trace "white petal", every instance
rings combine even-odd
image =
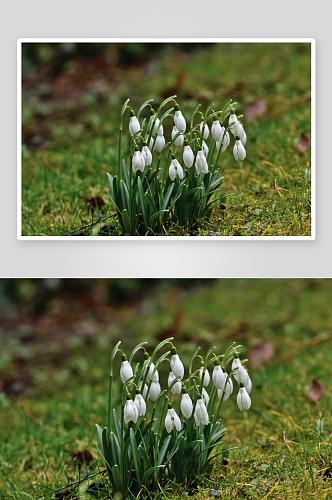
[[[184,147],[183,156],[183,160],[187,168],[191,168],[193,164],[194,159],[194,155],[192,150],[190,146],[186,146]]]
[[[209,135],[209,129],[207,124],[205,124],[204,131],[203,139],[207,139]],[[203,122],[203,120],[200,124],[200,132],[202,135]]]
[[[203,386],[202,394],[202,398],[204,402],[205,405],[208,406],[209,400],[209,396],[207,392]]]
[[[237,397],[237,403],[240,410],[241,412],[242,408],[242,398],[241,389],[240,389],[238,394]]]
[[[248,394],[250,394],[250,393],[252,389],[252,383],[250,378],[249,375],[248,375],[246,383],[245,382],[245,387]]]
[[[233,154],[236,161],[238,161],[239,157],[238,159],[238,147],[236,142],[233,148]]]
[[[251,401],[250,397],[245,388],[243,388],[242,391],[242,405],[245,410],[249,410],[249,409],[251,405]]]
[[[174,167],[173,163],[171,161],[171,164],[169,168],[169,175],[172,181],[174,181],[176,177],[177,173],[175,168]]]
[[[150,387],[149,396],[152,401],[156,401],[161,391],[161,388],[159,382],[152,382]]]
[[[238,146],[238,155],[241,160],[244,160],[246,156],[246,152],[244,147],[241,141],[236,141],[239,143]]]
[[[218,120],[214,120],[212,125],[211,132],[212,135],[215,141],[220,143],[222,140],[224,130],[223,129],[221,126],[220,122]]]
[[[129,361],[125,360],[127,361],[123,361],[120,370],[120,376],[123,383],[124,383],[133,376],[133,371],[130,365]]]
[[[179,110],[180,111],[176,111],[174,115],[174,121],[176,126],[179,131],[181,131],[185,132],[186,128],[186,122],[183,116],[181,111]]]
[[[207,145],[203,139],[203,141],[202,146],[204,155],[205,155],[206,158],[208,154],[208,152],[209,150]]]
[[[165,145],[165,140],[164,136],[157,135],[156,141],[155,144],[155,150],[160,153]]]
[[[206,387],[208,386],[210,381],[210,377],[208,369],[206,368],[205,372],[204,377],[203,385]],[[200,379],[201,379],[203,375],[203,368],[202,366],[199,373]]]
[[[132,116],[130,119],[129,126],[129,131],[132,136],[140,130],[140,125],[138,120],[136,116]]]
[[[184,375],[184,368],[183,364],[180,359],[178,355],[176,354],[177,355],[172,355],[171,360],[171,369],[175,376],[180,376],[182,381],[182,379]]]
[[[168,412],[165,419],[165,426],[168,433],[170,433],[172,431],[173,427],[173,423],[172,419],[170,415],[170,414],[169,410]]]
[[[180,180],[182,180],[184,176],[184,173],[182,168],[180,164],[177,168],[177,173],[179,177]]]
[[[190,418],[192,414],[193,408],[193,404],[191,399],[189,395],[188,394],[184,394],[183,393],[180,407],[183,414],[186,418]]]
[[[181,426],[181,421],[179,417],[175,411],[174,412],[174,423],[177,431],[179,432],[181,430],[182,424]]]

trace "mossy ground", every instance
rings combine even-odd
[[[331,311],[332,281],[328,279],[268,280],[223,279],[223,280],[60,280],[58,284],[44,280],[17,280],[16,305],[4,298],[8,296],[8,281],[1,283],[1,314],[3,327],[1,341],[0,370],[1,390],[0,449],[0,497],[7,500],[33,498],[77,480],[89,470],[93,473],[105,468],[96,449],[97,439],[95,424],[106,425],[109,359],[112,346],[121,338],[123,350],[128,353],[135,344],[146,339],[153,347],[158,340],[172,336],[185,365],[196,346],[200,344],[203,354],[211,344],[221,351],[233,340],[243,344],[241,355],[249,358],[248,366],[253,382],[251,409],[243,415],[237,408],[235,394],[222,406],[222,419],[227,431],[223,446],[227,448],[238,447],[228,453],[228,466],[217,460],[211,478],[198,478],[194,486],[161,485],[164,491],[152,492],[151,496],[160,498],[192,498],[196,500],[209,498],[221,487],[221,498],[332,499],[332,424],[331,411],[332,315]],[[251,349],[263,342],[271,342],[274,352],[273,357],[259,366],[253,366]],[[326,391],[316,403],[307,394],[314,378],[324,385]],[[86,482],[81,486],[79,498],[91,499]],[[114,498],[101,490],[98,498]],[[89,482],[106,481],[100,475]],[[168,376],[161,372],[161,380]]]
[[[230,148],[220,156],[219,167],[224,179],[222,194],[228,194],[225,210],[217,204],[210,221],[197,221],[196,228],[165,228],[167,235],[210,235],[211,231],[217,235],[266,236],[311,235],[311,168],[310,149],[303,153],[296,148],[302,132],[310,136],[311,126],[310,93],[311,87],[310,44],[264,44],[254,43],[249,44],[220,44],[194,47],[190,52],[182,45],[165,47],[152,55],[142,47],[142,57],[134,64],[120,64],[115,54],[121,50],[114,44],[108,45],[103,56],[107,64],[102,65],[97,57],[86,61],[75,57],[67,63],[56,76],[49,76],[46,63],[40,63],[33,71],[26,61],[23,83],[22,235],[64,235],[94,221],[102,215],[106,217],[114,213],[114,207],[109,203],[107,172],[116,173],[119,117],[122,104],[129,96],[131,105],[136,111],[143,101],[152,97],[158,105],[166,95],[176,94],[187,121],[197,104],[201,103],[203,109],[213,101],[218,109],[230,98],[238,102],[237,112],[244,115],[244,123],[248,138],[246,159],[236,163]],[[83,234],[122,234],[116,220],[108,219],[83,232]],[[244,107],[262,98],[266,107],[265,113],[250,123]],[[165,123],[165,135],[170,137],[171,123]],[[100,195],[104,204],[97,207],[95,200]],[[128,116],[123,127],[127,134]]]

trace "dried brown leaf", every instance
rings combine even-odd
[[[305,133],[301,133],[301,136],[297,144],[297,149],[302,153],[306,152],[309,148],[311,145],[311,141],[310,137],[306,134]]]
[[[274,349],[272,344],[270,341],[266,341],[259,345],[260,346],[252,347],[249,351],[249,356],[253,365],[258,366],[272,358],[274,354]]]
[[[254,102],[245,106],[244,109],[245,114],[249,122],[251,122],[263,115],[266,111],[266,105],[264,99],[259,99]]]
[[[308,395],[311,400],[314,401],[314,402],[319,400],[323,394],[325,390],[324,386],[317,380],[315,379],[313,379],[312,384],[309,390]]]

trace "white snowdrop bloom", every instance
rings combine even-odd
[[[203,138],[204,139],[206,140],[208,138],[209,134],[209,129],[207,124],[205,124]],[[200,126],[200,132],[202,135],[203,125],[203,121],[201,121]]]
[[[208,394],[205,388],[203,386],[202,393],[202,398],[207,408],[209,401],[209,399],[210,399]]]
[[[183,146],[184,140],[184,136],[181,134],[175,139],[174,144],[176,146]],[[175,125],[174,124],[171,135],[173,140],[175,136],[179,131]]]
[[[174,394],[181,394],[182,386],[181,382],[179,381],[178,381],[172,386],[171,391]],[[176,377],[174,373],[171,371],[170,371],[168,379],[168,388]]]
[[[156,133],[161,136],[163,135],[163,126],[160,122],[159,118],[156,118],[154,124],[153,131],[153,135],[156,135]],[[160,126],[158,125],[160,124]],[[152,118],[153,120],[153,117]],[[158,127],[159,126],[159,129]]]
[[[131,400],[127,400],[124,409],[124,421],[126,425],[129,421],[133,421],[136,424],[138,416],[138,412],[137,408],[134,403],[133,400],[129,399]]]
[[[232,370],[236,368],[237,368],[234,374],[234,378],[238,383],[243,382],[243,384],[246,384],[248,376],[248,374],[244,367],[243,367],[241,362],[238,357],[233,358],[232,366]]]
[[[177,376],[178,376],[182,379],[184,375],[184,368],[183,364],[178,355],[175,348],[172,348],[172,353],[170,365],[171,366],[171,370],[177,378]]]
[[[186,144],[184,148],[183,155],[183,160],[187,168],[191,168],[193,164],[194,160],[194,154],[189,144]]]
[[[144,400],[147,400],[147,394],[148,388],[147,384],[144,384],[144,388],[142,392],[142,393]],[[139,384],[139,389],[141,392],[142,384],[142,380]]]
[[[144,159],[145,163],[146,166],[150,166],[152,162],[152,154],[150,150],[146,144],[146,142],[144,146],[143,144],[142,152],[141,153]]]
[[[225,380],[225,375],[220,365],[215,365],[213,371],[212,376],[212,380],[216,388],[222,390],[224,389],[226,378]]]
[[[179,132],[180,131],[185,132],[186,128],[186,122],[184,117],[182,114],[178,105],[175,105],[174,121],[175,125]]]
[[[246,390],[249,395],[252,389],[252,383],[248,373],[247,374],[247,379],[244,383],[243,381]]]
[[[215,141],[220,143],[222,140],[223,135],[224,131],[223,128],[218,120],[214,120],[212,124],[211,131],[212,136]]]
[[[209,418],[207,410],[203,400],[202,399],[198,399],[196,405],[194,415],[196,425],[198,426],[201,421],[206,426],[209,422]]]
[[[161,391],[161,388],[159,382],[152,382],[150,388],[148,396],[152,401],[156,401]]]
[[[235,136],[240,134],[238,134],[238,128],[240,131],[240,126],[239,128],[240,123],[239,123],[237,118],[235,114],[233,113],[232,113],[229,118],[229,124],[230,126],[232,123],[232,127],[230,129],[231,133]]]
[[[148,367],[148,371],[146,379],[146,380],[148,383],[151,379],[152,374],[155,368],[155,366],[153,362],[150,363],[150,359],[146,359],[143,366],[144,366],[143,373],[143,378],[144,378],[147,367]],[[159,380],[159,375],[158,370],[156,370],[153,375],[153,382],[158,382]]]
[[[133,172],[135,172],[139,170],[142,172],[144,171],[145,163],[144,157],[141,152],[137,151],[135,151],[132,161],[132,166]]]
[[[208,146],[207,145],[203,139],[202,147],[203,151],[204,154],[206,158],[207,157],[209,150]]]
[[[204,174],[208,173],[208,165],[204,154],[202,150],[200,151],[198,151],[195,164],[196,172],[198,176],[200,172],[206,173]]]
[[[205,371],[203,384],[206,388],[209,385],[210,381],[210,375],[208,370],[207,367]],[[202,379],[204,367],[202,366],[201,366],[199,374],[200,378],[201,379]]]
[[[218,389],[218,398],[221,399],[223,392],[225,392],[224,396],[223,401],[226,401],[233,392],[233,384],[231,378],[229,378],[226,385],[227,386],[222,389]],[[225,381],[226,381],[228,376],[226,372],[224,373],[225,377]]]
[[[223,128],[222,126],[222,137],[223,139],[221,152],[224,152],[227,148],[230,143],[230,139],[228,131],[224,136],[225,130],[224,126]],[[218,151],[219,151],[221,142],[216,142],[216,146]]]
[[[172,432],[173,427],[175,427],[178,432],[181,430],[181,421],[179,417],[173,408],[169,408],[165,419],[165,426],[168,433]]]
[[[138,120],[136,116],[132,115],[129,122],[129,131],[131,135],[132,136],[140,130],[140,125]]]
[[[241,142],[242,142],[243,146],[245,146],[247,139],[246,133],[245,132],[242,126],[242,133],[239,134]]]
[[[120,370],[120,377],[123,383],[124,383],[133,376],[133,371],[131,366],[125,355],[123,355],[122,358],[122,362]]]
[[[160,153],[164,147],[165,145],[165,139],[163,135],[157,135],[157,136],[154,149],[155,149],[156,152]]]
[[[180,407],[183,414],[186,418],[190,418],[192,414],[193,409],[193,405],[192,401],[190,397],[187,393],[183,393]]]
[[[138,416],[144,416],[146,412],[146,403],[144,399],[141,394],[136,394],[134,401],[134,403],[136,407],[138,412]]]
[[[237,136],[237,139],[234,146],[233,150],[233,154],[237,162],[240,158],[240,160],[244,160],[246,156],[246,152],[244,147],[240,139],[239,140],[239,136]]]
[[[247,410],[249,409],[251,405],[251,401],[250,397],[242,383],[241,382],[239,392],[237,398],[237,403],[240,410],[244,409]]]
[[[181,180],[182,180],[184,176],[184,173],[182,168],[179,162],[175,158],[173,159],[172,160],[169,169],[169,174],[172,181],[174,181],[177,175]]]

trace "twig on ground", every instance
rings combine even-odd
[[[84,478],[74,482],[67,484],[67,485],[56,490],[53,490],[38,497],[37,497],[38,499],[60,491],[72,486],[73,486],[86,480],[97,475],[104,473],[108,470],[107,469],[103,469],[103,470],[92,475],[84,477]]]
[[[92,226],[100,222],[110,218],[114,218],[117,214],[113,214],[113,215],[108,216],[97,220],[97,221],[94,222],[83,226],[69,233],[64,234],[64,236],[68,236],[82,230]]]

